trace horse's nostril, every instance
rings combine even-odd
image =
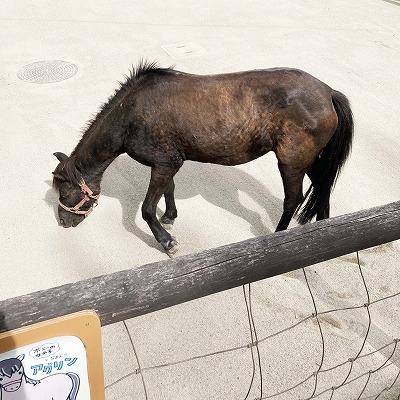
[[[65,221],[62,219],[60,219],[60,224],[63,226],[65,226]]]

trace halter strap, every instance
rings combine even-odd
[[[59,200],[59,205],[65,210],[72,213],[80,215],[87,215],[93,211],[93,207],[98,204],[98,199],[100,195],[100,193],[96,195],[93,195],[93,191],[88,187],[83,178],[82,179],[79,183],[80,188],[82,192],[84,195],[83,199],[77,204],[73,207],[69,207],[65,205]],[[88,210],[80,210],[80,209],[86,202],[90,200],[90,199],[94,199],[95,201],[90,207]]]

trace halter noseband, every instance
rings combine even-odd
[[[92,212],[93,210],[94,205],[98,206],[97,205],[100,194],[100,193],[97,195],[93,195],[93,193],[91,189],[87,186],[83,178],[82,179],[79,183],[79,184],[81,191],[84,195],[83,199],[76,205],[73,207],[68,207],[65,205],[59,200],[59,205],[65,210],[72,213],[80,215],[85,215],[85,216]],[[90,207],[88,210],[80,210],[80,209],[86,202],[90,200],[90,199],[94,199],[95,201]]]

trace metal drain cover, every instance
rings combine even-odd
[[[78,67],[74,64],[70,63],[66,61],[58,60],[46,60],[44,61],[40,61],[26,65],[17,73],[18,78],[24,81],[32,83],[40,84],[53,83],[62,81],[70,78],[74,76],[78,71]]]

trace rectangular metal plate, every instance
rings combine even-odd
[[[160,47],[173,58],[178,59],[188,58],[207,54],[207,51],[199,45],[192,43],[179,43],[175,44],[164,45]]]

